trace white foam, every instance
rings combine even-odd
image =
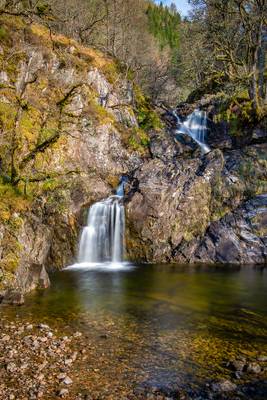
[[[77,263],[66,267],[64,270],[91,271],[101,271],[103,272],[108,271],[106,272],[115,271],[128,271],[133,269],[136,267],[132,264],[127,262],[114,262],[96,263],[92,263],[85,262],[81,263]]]

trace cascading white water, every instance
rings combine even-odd
[[[90,208],[88,216],[87,225],[83,230],[80,242],[78,259],[79,263],[98,263],[109,262],[118,263],[123,261],[124,249],[124,240],[125,220],[124,207],[121,196],[112,196],[107,199],[96,203]]]
[[[200,146],[202,150],[206,155],[210,150],[209,146],[206,144],[205,140],[207,132],[207,116],[206,112],[197,109],[188,116],[184,122],[182,122],[176,112],[173,113],[177,120],[177,132],[183,134],[187,134]]]
[[[123,201],[124,191],[124,186],[127,181],[127,178],[123,176],[117,189],[116,196],[111,196],[107,199],[98,202],[92,205],[89,211],[87,222],[87,226],[83,228],[82,234],[79,246],[79,254],[78,259],[79,263],[89,263],[89,264],[110,262],[115,263],[119,263],[123,261],[124,253],[124,243],[125,217]]]

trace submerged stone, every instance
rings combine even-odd
[[[258,364],[254,362],[248,364],[246,370],[248,373],[259,374],[261,373],[261,366]]]
[[[6,292],[2,301],[3,304],[19,305],[23,305],[25,301],[24,296],[24,295],[21,291],[13,289],[11,289]]]
[[[213,383],[211,387],[214,392],[231,392],[236,390],[237,389],[237,385],[228,380],[224,380],[222,381]]]

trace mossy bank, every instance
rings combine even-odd
[[[143,159],[148,157],[149,136],[147,132],[159,123],[155,113],[148,106],[138,87],[134,86],[121,66],[114,60],[93,49],[84,47],[73,40],[60,35],[52,35],[46,27],[18,17],[1,16],[0,79],[0,190],[1,197],[0,214],[0,291],[3,295],[8,288],[20,288],[25,292],[39,285],[44,286],[48,284],[45,268],[61,268],[74,260],[76,249],[76,244],[86,208],[93,202],[110,195],[118,183],[121,175],[130,173],[141,165]],[[41,273],[33,274],[33,270]]]

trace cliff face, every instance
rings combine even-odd
[[[121,175],[128,174],[130,181],[126,202],[127,220],[127,242],[128,256],[131,260],[153,262],[227,262],[260,263],[266,261],[266,221],[267,215],[266,192],[266,143],[249,144],[241,149],[233,148],[230,139],[216,134],[215,150],[202,157],[198,148],[184,136],[180,142],[174,139],[169,130],[160,129],[158,118],[142,94],[127,80],[127,74],[111,59],[92,49],[86,48],[63,36],[51,35],[47,29],[33,23],[29,24],[19,18],[1,16],[0,77],[0,274],[0,296],[5,296],[6,301],[22,302],[21,293],[49,284],[47,268],[61,268],[74,260],[80,230],[88,205],[110,195],[118,183]],[[141,127],[149,131],[149,136]]]
[[[132,105],[132,86],[123,76],[114,61],[91,49],[81,47],[78,43],[61,36],[52,36],[44,27],[27,23],[18,18],[1,17],[2,37],[0,52],[1,63],[0,82],[0,138],[1,170],[0,193],[1,197],[0,214],[0,292],[5,293],[7,288],[21,287],[26,292],[37,285],[47,286],[49,282],[44,268],[62,267],[73,260],[75,254],[77,239],[86,208],[93,202],[110,195],[118,183],[121,175],[129,173],[139,167],[142,159],[148,153],[144,141],[145,133],[139,129]]]
[[[240,150],[229,150],[224,153],[218,149],[212,151],[205,157],[166,159],[164,155],[161,159],[157,157],[145,163],[135,176],[138,183],[138,189],[130,201],[127,208],[128,218],[128,245],[129,257],[147,262],[211,262],[246,263],[265,263],[267,256],[266,246],[267,240],[267,203],[266,164],[267,144],[262,144],[247,147]]]

